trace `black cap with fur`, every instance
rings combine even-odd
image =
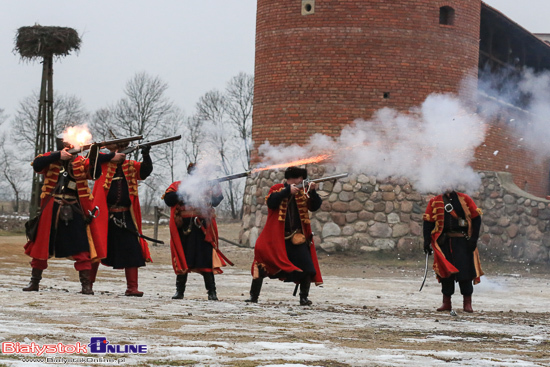
[[[304,180],[307,179],[307,170],[303,168],[301,168],[294,166],[290,166],[292,167],[288,167],[285,171],[285,176],[284,174],[285,179],[300,178],[301,176]]]

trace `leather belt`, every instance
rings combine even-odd
[[[109,207],[109,213],[124,212],[129,211],[129,207]]]
[[[65,200],[75,200],[77,199],[76,196],[60,194],[56,194],[52,196],[55,198]]]
[[[76,198],[72,199],[73,200],[62,199],[54,198],[54,202],[55,202],[61,205],[72,205],[77,203],[77,202]]]
[[[446,233],[445,233],[447,237],[454,238],[461,238],[465,237],[465,235],[464,233],[456,232],[448,232]]]

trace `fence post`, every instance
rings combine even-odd
[[[158,229],[160,217],[159,212],[159,208],[158,206],[154,206],[154,235],[153,237],[156,241],[158,238]]]

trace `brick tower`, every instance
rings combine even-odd
[[[254,108],[252,137],[256,148],[267,139],[273,144],[304,143],[311,134],[318,133],[334,136],[339,134],[342,127],[358,118],[369,119],[374,111],[386,107],[404,110],[420,104],[432,92],[457,92],[461,82],[467,75],[476,78],[479,55],[480,0],[453,0],[437,1],[415,0],[392,1],[382,0],[257,0],[257,11]]]

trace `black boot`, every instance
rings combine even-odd
[[[187,280],[188,276],[187,272],[186,274],[178,274],[176,280],[176,292],[172,297],[172,299],[183,299]]]
[[[204,278],[205,286],[208,292],[208,300],[213,300],[217,301],[218,300],[216,292],[215,280],[214,275],[212,272],[204,272],[206,273],[202,273],[202,274]]]
[[[301,281],[300,284],[300,305],[304,306],[308,306],[312,304],[312,303],[308,298],[311,283],[311,279],[308,278]]]
[[[258,300],[262,286],[263,282],[263,277],[258,277],[260,278],[254,279],[252,281],[250,292],[250,298],[245,300],[245,302],[258,303]]]
[[[43,270],[42,269],[32,268],[31,277],[31,279],[29,283],[26,287],[21,290],[25,291],[39,291],[39,283],[42,278],[42,274]]]
[[[88,295],[93,295],[94,293],[92,289],[91,281],[90,278],[91,274],[91,270],[83,270],[79,271],[79,276],[82,288],[81,292],[80,293]]]

